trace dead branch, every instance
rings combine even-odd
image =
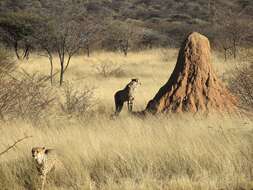
[[[10,150],[14,148],[16,145],[24,140],[33,137],[31,136],[26,136],[16,141],[10,146],[4,150],[5,151],[0,152],[0,156],[1,156],[6,153]]]

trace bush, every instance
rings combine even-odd
[[[49,106],[53,99],[50,95],[50,89],[46,85],[46,76],[40,76],[36,74],[30,75],[24,71],[17,74],[15,67],[15,63],[10,53],[6,50],[1,48],[0,51],[0,105],[0,118],[3,120],[16,118],[20,117],[24,119],[30,119],[37,122],[39,118],[43,117],[43,113]],[[16,74],[18,78],[14,76]]]
[[[60,100],[60,105],[61,109],[65,114],[70,115],[80,116],[84,116],[88,113],[95,104],[93,100],[93,90],[95,89],[86,87],[84,89],[80,90],[76,90],[73,88],[71,83],[66,82],[63,87],[63,98],[61,102]]]
[[[56,100],[56,96],[59,100],[60,95],[56,93],[50,85],[48,81],[50,77],[42,75],[36,73],[30,74],[23,70],[21,72],[15,69],[15,63],[10,55],[6,50],[0,49],[0,120],[7,121],[13,119],[20,119],[26,120],[37,123],[41,121],[46,118],[57,110],[58,106]],[[66,113],[69,115],[75,115],[82,116],[86,114],[89,109],[95,104],[91,101],[93,96],[93,89],[89,88],[86,88],[82,90],[74,90],[70,84],[66,83],[63,88],[63,99],[60,103],[60,109],[56,114]]]
[[[15,63],[9,51],[1,47],[0,48],[0,78],[2,78],[11,73],[15,70]]]
[[[240,98],[240,103],[242,107],[248,109],[252,109],[253,107],[253,62],[251,62],[251,64],[249,66],[245,66],[241,68],[238,68],[237,70],[234,74],[232,78],[229,82],[229,86],[230,90]]]
[[[24,71],[19,74],[21,75],[18,79],[10,75],[5,76],[5,77],[0,79],[0,116],[2,120],[17,118],[29,119],[29,120],[37,122],[41,118],[43,118],[48,108],[50,108],[51,103],[54,99],[51,92],[51,88],[47,87],[46,82],[46,76],[41,76],[36,74],[30,75]]]
[[[101,60],[99,64],[95,66],[95,71],[96,69],[97,74],[105,78],[110,77],[121,77],[125,76],[125,73],[120,65],[116,64],[109,60],[103,60],[102,62]]]

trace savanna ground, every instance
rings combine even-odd
[[[59,106],[54,103],[49,111],[37,122],[18,118],[0,123],[0,150],[3,150],[18,139],[26,135],[32,135],[33,137],[25,140],[7,153],[0,157],[0,189],[6,190],[21,189],[38,189],[40,182],[31,157],[31,148],[35,146],[44,146],[55,149],[60,153],[65,169],[51,173],[46,184],[46,189],[163,189],[179,190],[200,189],[220,190],[225,189],[253,189],[253,150],[252,146],[253,128],[252,118],[241,115],[236,116],[215,114],[207,116],[193,115],[173,115],[154,117],[143,119],[137,118],[128,114],[125,107],[119,118],[113,119],[109,116],[114,112],[113,94],[119,89],[123,88],[130,79],[136,77],[140,79],[142,84],[137,91],[135,101],[134,110],[143,110],[148,102],[168,79],[174,67],[177,56],[177,50],[170,50],[158,49],[132,53],[125,57],[118,53],[99,52],[95,53],[89,58],[81,55],[74,57],[65,75],[65,80],[74,89],[88,88],[92,90],[91,106],[90,111],[82,118],[68,114],[59,114]],[[49,74],[49,64],[47,58],[33,55],[28,61],[18,62],[18,69],[31,73]],[[213,63],[220,78],[226,83],[230,78],[237,61],[224,61],[217,53],[213,57]],[[54,81],[53,89],[59,100],[64,98],[59,87],[58,82]],[[101,68],[108,69],[109,72],[102,73]]]

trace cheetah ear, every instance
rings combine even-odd
[[[139,83],[139,79],[138,78],[134,78],[130,81]]]
[[[48,154],[50,150],[48,149],[46,149],[45,152],[45,154]]]
[[[45,152],[45,154],[47,154],[53,150],[51,149],[46,149]]]

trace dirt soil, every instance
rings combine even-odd
[[[167,83],[162,87],[160,89],[153,99],[149,102],[145,110],[152,113],[183,112],[208,112],[211,110],[216,110],[229,112],[233,112],[236,108],[236,100],[224,86],[217,77],[211,63],[211,53],[210,44],[208,38],[198,33],[192,32],[183,43],[179,52],[177,63],[174,70]]]

